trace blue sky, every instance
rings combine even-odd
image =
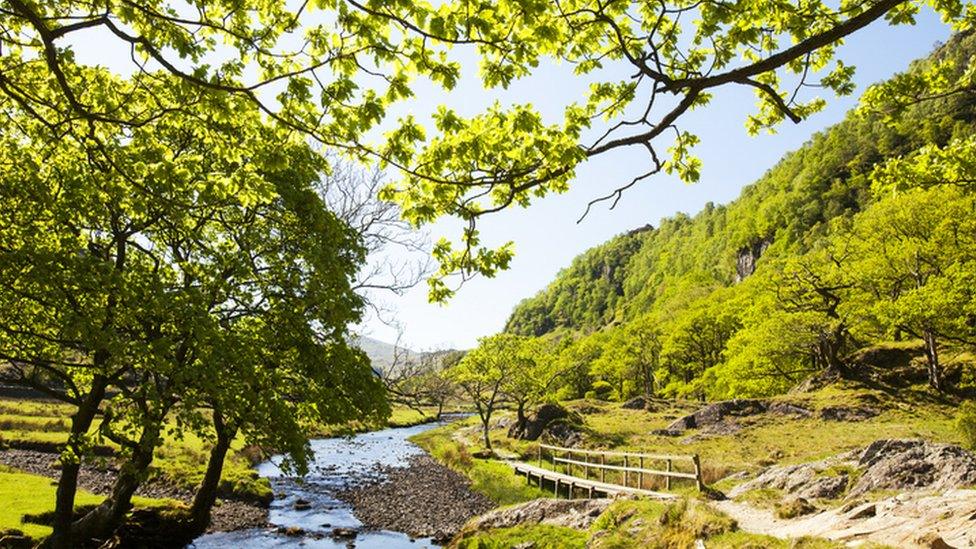
[[[748,136],[744,126],[746,116],[754,110],[755,97],[752,91],[741,87],[718,90],[712,104],[689,115],[682,123],[703,139],[696,151],[704,164],[701,181],[690,186],[668,176],[655,177],[630,190],[614,210],[599,206],[580,224],[575,223],[589,201],[604,194],[642,172],[648,165],[637,149],[594,159],[578,170],[577,179],[568,194],[546,197],[527,209],[504,212],[481,223],[482,234],[488,243],[515,242],[516,256],[509,270],[492,279],[477,279],[466,283],[446,307],[427,303],[425,285],[398,298],[385,298],[403,327],[403,343],[419,350],[450,347],[467,348],[476,344],[476,338],[500,331],[515,304],[544,288],[576,255],[620,233],[649,223],[656,226],[661,218],[678,212],[697,213],[707,202],[726,203],[736,198],[742,187],[756,180],[790,150],[796,150],[814,134],[841,120],[867,86],[906,69],[910,62],[931,52],[936,42],[946,40],[950,31],[928,10],[920,15],[916,27],[895,27],[877,23],[849,39],[839,52],[844,61],[857,66],[857,90],[851,97],[829,98],[829,107],[799,125],[784,123],[775,135]],[[586,86],[560,67],[543,67],[529,80],[518,83],[510,93],[545,110],[544,105],[559,106],[582,96]],[[452,104],[481,105],[495,97],[481,89],[476,79],[468,77],[450,97],[420,98],[423,104],[444,100]],[[370,336],[394,342],[396,331],[373,319],[364,326]],[[456,223],[439,223],[432,232],[433,236],[456,236]],[[425,110],[426,105],[415,105],[416,110]]]
[[[630,190],[614,211],[598,206],[581,224],[575,222],[591,199],[603,195],[647,169],[646,160],[637,149],[621,151],[592,160],[580,168],[570,192],[541,199],[528,208],[500,213],[484,220],[480,226],[484,241],[491,246],[514,240],[517,254],[509,270],[491,279],[476,279],[467,283],[446,306],[429,304],[424,283],[402,296],[378,295],[372,297],[392,313],[403,330],[401,343],[418,350],[472,347],[479,337],[499,331],[516,303],[538,292],[579,253],[615,235],[680,212],[697,213],[707,202],[726,203],[736,198],[742,187],[756,180],[785,153],[802,145],[811,135],[841,120],[866,86],[905,69],[912,60],[927,55],[937,41],[945,41],[950,31],[927,9],[921,13],[916,26],[891,27],[879,22],[849,38],[838,54],[847,62],[857,66],[855,94],[844,98],[827,97],[829,107],[799,125],[783,124],[775,135],[748,136],[743,125],[747,115],[754,111],[755,97],[751,88],[733,87],[717,90],[711,104],[684,117],[681,127],[698,134],[703,141],[695,150],[704,163],[701,182],[689,186],[667,175],[657,176]],[[462,50],[455,54],[467,69],[458,87],[448,94],[422,82],[416,85],[417,98],[398,107],[392,116],[412,113],[423,121],[438,104],[445,103],[465,114],[473,114],[494,101],[532,103],[554,123],[566,104],[582,99],[589,82],[572,75],[567,66],[541,65],[530,78],[517,82],[508,91],[484,90],[472,69],[474,58]],[[130,68],[128,50],[106,36],[91,33],[74,43],[80,62],[105,65],[124,73]],[[398,331],[371,315],[360,328],[365,335],[387,341],[396,341]],[[448,219],[429,228],[431,238],[457,236],[458,224]]]

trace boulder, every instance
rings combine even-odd
[[[820,461],[794,465],[768,467],[752,480],[743,483],[730,490],[730,496],[735,497],[752,490],[772,488],[806,499],[834,499],[845,496],[849,501],[874,490],[906,491],[920,489],[942,491],[976,484],[976,456],[959,446],[929,442],[917,439],[903,440],[877,440],[859,452],[850,452]]]
[[[507,528],[522,525],[544,524],[579,529],[587,529],[595,520],[614,500],[610,498],[600,499],[585,499],[565,500],[542,498],[516,505],[493,510],[471,520],[465,527],[462,534],[501,528]]]
[[[735,399],[726,401],[715,402],[704,407],[691,414],[687,415],[676,420],[663,430],[655,433],[676,436],[689,429],[701,428],[717,424],[727,417],[741,417],[764,413],[767,409],[767,403],[761,400],[749,399]]]
[[[556,404],[548,403],[539,407],[527,418],[524,426],[512,425],[508,433],[508,437],[526,440],[537,440],[546,431],[556,429],[563,437],[568,435],[567,426],[582,424],[582,419],[577,415]],[[564,427],[557,428],[555,424],[560,424]],[[557,434],[556,438],[561,438]]]
[[[819,412],[819,418],[830,421],[843,421],[848,422],[863,421],[879,415],[879,411],[873,408],[865,407],[828,406],[823,408]]]
[[[645,396],[637,396],[625,402],[621,406],[621,408],[635,410],[652,410],[656,408],[655,404],[652,398]]]
[[[976,456],[961,447],[954,445],[928,442],[920,439],[887,439],[876,441],[863,450],[858,460],[858,466],[865,471],[851,490],[851,497],[871,491],[881,489],[903,490],[923,488],[934,490],[943,490],[976,484]]]

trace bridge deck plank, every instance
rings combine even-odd
[[[662,499],[676,499],[675,495],[632,487],[626,487],[614,484],[581,478],[518,462],[510,462],[510,464],[517,473],[540,477],[552,482],[558,481],[562,484],[573,484],[577,487],[584,489],[591,488],[595,491],[610,495],[625,494],[633,494]]]

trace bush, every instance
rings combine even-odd
[[[964,445],[973,450],[976,450],[976,401],[965,401],[960,407],[957,413],[956,420],[956,425],[962,436]]]
[[[603,380],[599,380],[594,383],[592,387],[592,391],[588,392],[587,395],[593,393],[596,399],[605,400],[613,393],[613,388],[610,383]]]

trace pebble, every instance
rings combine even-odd
[[[436,543],[444,543],[452,538],[470,518],[496,507],[487,497],[472,490],[467,478],[435,461],[427,454],[410,457],[407,467],[387,467],[382,469],[382,480],[368,480],[349,489],[338,493],[338,497],[351,505],[357,518],[369,529],[383,529],[403,532],[412,537],[432,537]]]

